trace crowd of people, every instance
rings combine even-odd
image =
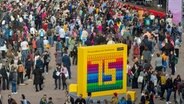
[[[1,22],[0,27],[0,42],[1,80],[2,90],[9,90],[11,85],[12,94],[17,94],[17,86],[25,85],[24,80],[32,81],[32,74],[35,76],[33,80],[36,92],[43,90],[44,76],[42,75],[50,73],[49,64],[52,59],[51,57],[50,48],[55,46],[55,62],[56,64],[52,76],[55,81],[55,89],[61,89],[61,81],[63,86],[63,90],[67,89],[66,80],[70,80],[72,78],[71,65],[77,65],[77,47],[81,45],[86,46],[122,43],[127,44],[128,48],[128,56],[133,56],[133,65],[131,65],[131,57],[129,58],[127,70],[128,81],[127,85],[132,87],[132,89],[140,88],[142,94],[140,102],[142,104],[154,104],[156,98],[160,97],[161,101],[165,99],[164,94],[166,90],[166,104],[170,104],[170,96],[174,90],[174,99],[176,102],[178,97],[182,103],[184,98],[182,92],[184,93],[181,79],[179,74],[174,80],[172,79],[176,72],[176,66],[178,62],[180,48],[182,41],[182,34],[183,30],[181,24],[174,24],[172,21],[173,15],[169,10],[164,19],[145,11],[144,13],[136,10],[123,3],[118,0],[38,0],[34,0],[31,2],[24,0],[20,0],[9,2],[5,0],[1,2],[0,11]],[[111,104],[132,104],[131,99],[119,98],[118,97],[116,92],[111,100]],[[47,103],[53,99],[51,98],[47,101],[46,95],[44,95],[39,104],[52,104],[54,103]],[[82,97],[82,95],[74,102],[82,104],[86,102]],[[22,95],[22,104],[30,104],[24,101],[26,95]],[[66,104],[71,104],[71,97],[66,99]],[[152,59],[155,55],[156,57],[154,64]],[[104,100],[104,104],[108,104],[108,100]],[[86,104],[93,104],[93,102],[88,102]],[[98,101],[99,104],[103,102]],[[15,103],[8,103],[11,104],[17,104]]]

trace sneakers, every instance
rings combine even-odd
[[[17,92],[12,92],[12,95],[19,93]]]
[[[166,103],[166,104],[170,104],[173,103],[169,101],[167,102]]]
[[[32,79],[28,79],[28,81],[32,81]]]
[[[21,86],[27,85],[23,83],[19,84]]]

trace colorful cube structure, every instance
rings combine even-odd
[[[77,76],[77,83],[76,85],[72,84],[69,88],[69,92],[76,92],[78,96],[82,93],[83,97],[87,97],[87,93],[91,92],[92,96],[92,97],[99,96],[111,95],[115,92],[122,93],[126,93],[127,91],[127,70],[126,72],[127,64],[127,45],[123,44],[114,44],[110,45],[105,45],[91,46],[87,46],[79,47],[78,50],[78,57]],[[76,87],[78,88],[73,88]]]

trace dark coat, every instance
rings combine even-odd
[[[33,66],[33,61],[26,60],[25,68],[27,69],[31,69]]]
[[[34,80],[33,84],[43,84],[43,79],[44,79],[42,75],[42,70],[41,70],[37,68],[37,70],[36,68],[33,72],[34,76]]]
[[[36,62],[36,68],[43,69],[43,61],[40,59],[39,58]]]
[[[65,66],[66,64],[66,66],[68,69],[71,65],[71,61],[69,56],[65,54],[62,58],[62,61]]]
[[[0,72],[1,72],[2,77],[6,79],[8,78],[7,71],[5,68],[2,68]]]

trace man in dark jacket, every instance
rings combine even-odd
[[[8,89],[9,91],[9,78],[7,73],[9,73],[8,70],[7,71],[4,65],[3,65],[1,70],[2,80],[2,86],[3,84],[2,89],[4,90]]]
[[[25,78],[27,75],[29,80],[30,79],[31,69],[32,71],[33,65],[33,60],[32,62],[31,58],[28,58],[26,61],[25,65],[26,71]]]
[[[48,74],[49,67],[49,63],[51,59],[50,55],[48,51],[45,51],[43,58],[44,62],[43,67],[43,71],[45,71],[45,66],[46,68],[46,74]]]
[[[36,42],[37,49],[40,55],[43,53],[44,46],[43,43],[43,39],[38,38]]]
[[[42,71],[42,74],[44,72],[43,67],[43,62],[40,57],[36,60],[36,68],[37,68]]]
[[[166,104],[169,104],[170,102],[170,98],[173,88],[173,82],[170,74],[168,78],[166,81],[166,87],[167,93]]]
[[[169,57],[169,66],[171,69],[171,74],[174,75],[175,75],[175,65],[177,64],[177,60],[178,61],[176,56],[173,51],[171,51]]]
[[[61,88],[61,75],[60,74],[61,68],[59,64],[54,71],[53,74],[52,78],[53,77],[55,81],[55,89],[57,89],[59,84],[59,89]]]
[[[35,85],[36,91],[37,93],[39,91],[38,88],[39,85],[39,89],[42,90],[41,84],[42,86],[43,82],[43,78],[44,79],[42,75],[42,71],[37,67],[36,68],[33,72],[34,76],[34,83],[33,84]]]
[[[66,51],[63,56],[62,58],[62,62],[67,68],[69,75],[69,79],[71,79],[71,70],[70,69],[71,65],[71,61],[69,55],[67,53],[67,51]]]

